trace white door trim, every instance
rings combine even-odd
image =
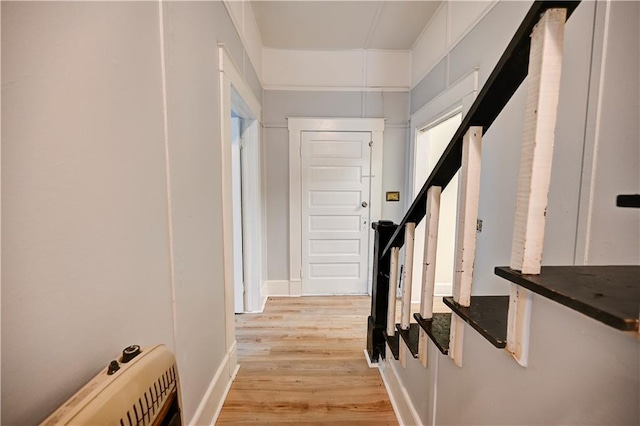
[[[479,69],[476,68],[450,85],[442,92],[410,116],[410,133],[409,154],[407,172],[405,182],[405,191],[408,195],[413,193],[415,169],[415,149],[417,138],[421,129],[435,125],[438,121],[442,121],[461,111],[464,117],[469,110],[474,101],[478,91],[478,81]],[[405,209],[408,209],[413,201],[412,197],[405,197]]]
[[[244,265],[251,265],[251,269],[244,269],[248,292],[252,291],[252,300],[261,297],[260,291],[262,278],[262,213],[261,196],[251,197],[248,191],[254,191],[261,195],[260,138],[261,107],[224,45],[218,44],[220,80],[220,97],[221,165],[223,232],[224,277],[225,299],[225,325],[227,353],[235,346],[234,299],[233,224],[232,198],[231,147],[231,112],[232,106],[241,112],[244,117],[253,120],[245,131],[245,153],[243,177],[247,179],[247,197],[243,197],[244,210],[252,216],[245,216],[245,225],[251,225],[250,229],[245,229],[245,234],[252,235],[252,250],[247,250],[244,254]],[[236,367],[234,358],[231,370]]]
[[[302,291],[301,273],[302,265],[302,230],[301,226],[302,216],[301,192],[302,188],[301,163],[300,153],[301,147],[301,131],[340,131],[371,132],[372,136],[371,169],[370,223],[380,220],[382,208],[382,163],[384,118],[296,118],[288,117],[289,141],[289,211],[290,215],[289,244],[290,249],[289,290],[289,296],[300,296]],[[373,251],[373,238],[369,238],[368,292],[371,293],[371,275]]]

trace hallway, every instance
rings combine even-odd
[[[239,371],[225,402],[217,424],[281,424],[285,423],[300,424],[398,424],[383,383],[377,369],[369,368],[364,357],[366,330],[366,320],[370,307],[370,298],[361,296],[343,297],[310,297],[292,298],[270,297],[262,314],[236,315]]]

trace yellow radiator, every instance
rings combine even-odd
[[[106,425],[127,426],[166,425],[175,426],[183,424],[181,416],[181,399],[178,375],[175,359],[172,353],[163,345],[145,348],[134,345],[124,349],[121,357],[114,361],[84,386],[45,420],[40,426],[67,425]]]

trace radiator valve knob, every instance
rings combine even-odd
[[[125,348],[122,353],[122,363],[127,363],[133,359],[141,353],[141,350],[139,345],[132,345]]]
[[[113,374],[120,369],[120,366],[117,360],[114,360],[110,362],[110,363],[107,370],[107,375],[111,375]]]

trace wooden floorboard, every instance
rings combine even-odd
[[[368,367],[363,351],[366,345],[366,320],[370,307],[370,298],[361,296],[334,296],[330,297],[269,298],[263,314],[245,314],[236,316],[236,332],[240,370],[231,388],[216,424],[282,424],[311,425],[332,424],[355,425],[398,425],[378,369]]]

